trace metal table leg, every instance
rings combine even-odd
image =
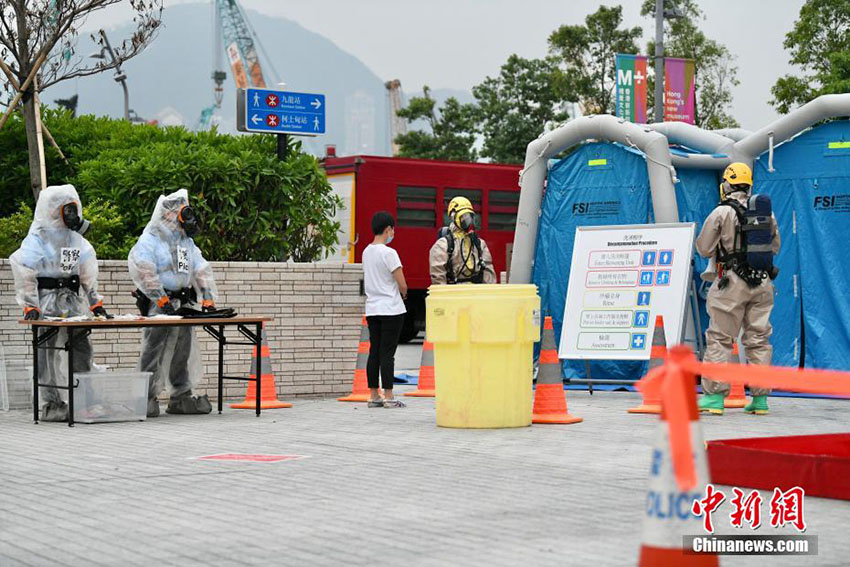
[[[218,402],[217,404],[218,414],[222,414],[223,404],[223,384],[224,366],[223,362],[225,339],[225,327],[221,324],[218,329],[219,334],[218,338]]]
[[[74,344],[73,346],[74,330],[73,326],[67,329],[67,339],[65,347],[68,354],[68,427],[74,427],[74,392],[75,388],[74,375]]]
[[[256,415],[259,417],[261,413],[261,397],[262,387],[261,389],[263,371],[262,366],[262,323],[257,323],[255,331],[255,341],[257,369],[256,382]]]
[[[33,417],[35,425],[39,423],[39,388],[38,384],[39,368],[38,359],[39,343],[38,338],[39,331],[37,326],[33,325],[32,328],[32,339],[33,361]]]

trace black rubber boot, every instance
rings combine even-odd
[[[42,407],[41,418],[42,421],[51,422],[63,422],[68,421],[68,405],[64,402],[57,403],[53,402],[49,402]]]
[[[158,400],[155,398],[150,398],[147,403],[147,418],[154,418],[160,416],[160,408]]]
[[[171,414],[209,414],[212,410],[211,404],[207,395],[199,396],[192,396],[191,390],[180,395],[171,397],[165,412]]]

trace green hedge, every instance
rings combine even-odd
[[[75,184],[93,223],[91,240],[101,258],[126,258],[127,241],[131,246],[149,220],[158,196],[185,187],[206,228],[195,240],[209,259],[267,261],[281,260],[312,261],[334,249],[339,225],[332,220],[341,202],[335,197],[315,157],[300,152],[300,142],[290,143],[288,160],[277,160],[275,137],[259,135],[230,136],[211,132],[192,133],[182,128],[164,128],[90,116],[73,118],[65,111],[47,109],[43,118],[71,164],[65,164],[51,146],[46,152],[49,184]],[[20,116],[14,116],[0,133],[0,212],[6,218],[0,219],[0,249],[5,254],[7,241],[24,236],[9,230],[20,225],[20,214],[31,214],[33,199],[30,193],[25,134]],[[112,225],[98,229],[108,218]]]

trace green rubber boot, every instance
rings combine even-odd
[[[721,394],[704,394],[698,401],[698,407],[700,412],[707,412],[716,415],[723,415],[724,411],[724,401],[725,397]]]
[[[767,415],[769,412],[767,400],[767,395],[762,395],[760,396],[753,396],[751,403],[747,405],[744,409],[746,413],[758,415]]]

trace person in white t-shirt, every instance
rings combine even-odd
[[[406,311],[404,303],[408,289],[403,273],[401,261],[396,250],[387,246],[393,239],[395,222],[391,214],[384,210],[374,214],[371,222],[374,238],[362,253],[362,261],[366,299],[365,310],[370,336],[370,348],[367,365],[367,375],[370,394],[369,407],[405,407],[404,403],[393,398],[394,359]],[[379,389],[379,373],[383,387],[383,399]]]

